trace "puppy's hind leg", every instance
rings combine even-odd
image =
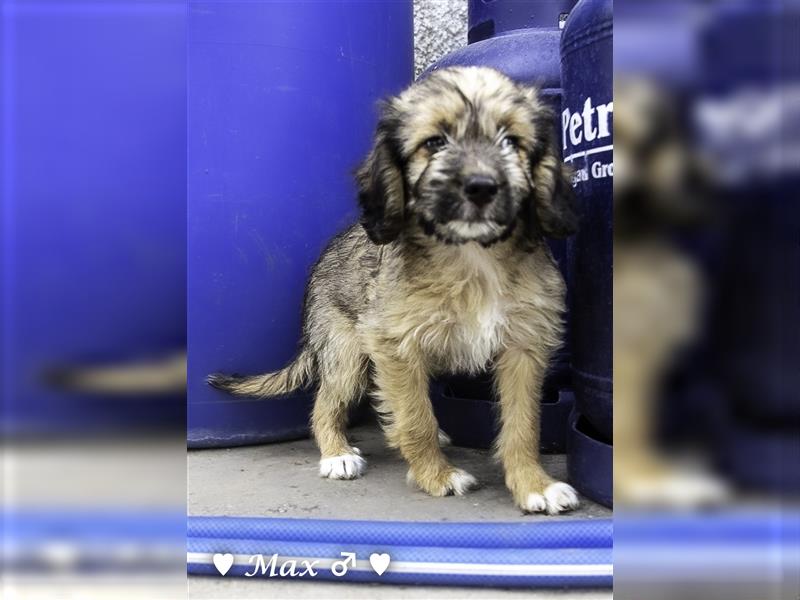
[[[311,422],[313,433],[321,454],[319,473],[321,477],[333,479],[354,479],[360,477],[366,469],[366,463],[359,450],[349,444],[346,435],[348,408],[359,399],[365,388],[367,377],[367,359],[357,352],[347,352],[348,348],[340,348],[335,356],[328,359],[320,370],[320,382],[315,401]]]

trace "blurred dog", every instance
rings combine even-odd
[[[347,408],[371,387],[389,445],[399,450],[409,465],[409,479],[431,495],[462,494],[477,483],[471,475],[451,465],[440,448],[440,434],[428,394],[429,377],[439,373],[478,372],[491,367],[499,397],[502,427],[496,445],[514,501],[525,511],[556,513],[577,507],[579,499],[570,485],[552,480],[539,463],[539,406],[542,384],[551,354],[561,344],[565,286],[543,237],[565,237],[577,229],[569,175],[556,151],[552,112],[546,108],[535,89],[521,86],[492,69],[470,67],[439,70],[383,104],[373,147],[357,173],[362,220],[334,238],[312,271],[305,298],[302,350],[292,364],[277,372],[252,377],[210,376],[212,386],[235,394],[262,397],[286,393],[313,382],[318,385],[311,426],[322,455],[319,475],[335,479],[359,478],[367,464],[345,436]]]
[[[657,403],[666,379],[680,351],[695,341],[701,328],[700,317],[705,285],[695,261],[675,244],[676,234],[707,224],[714,213],[709,197],[711,179],[703,160],[691,144],[670,92],[647,80],[618,78],[615,85],[614,281],[614,494],[619,506],[655,505],[669,507],[719,503],[727,496],[724,484],[710,474],[690,471],[667,456],[657,445]]]

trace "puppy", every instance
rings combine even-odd
[[[577,494],[569,485],[552,480],[539,463],[539,408],[542,384],[550,356],[561,345],[565,286],[543,236],[566,237],[577,229],[569,175],[554,148],[553,117],[535,89],[521,86],[492,69],[469,67],[438,70],[382,105],[374,145],[356,174],[362,220],[333,239],[314,268],[306,291],[302,347],[295,361],[280,371],[253,377],[210,376],[209,381],[216,388],[240,395],[267,397],[285,393],[313,382],[318,387],[310,424],[321,452],[320,475],[334,479],[358,478],[367,466],[359,451],[348,443],[345,431],[348,407],[370,389],[390,446],[399,450],[409,466],[408,479],[433,496],[464,493],[477,482],[470,474],[453,466],[441,450],[439,432],[428,393],[429,377],[442,373],[475,373],[491,368],[499,397],[502,427],[495,446],[516,504],[527,512],[558,513],[578,506]]]
[[[711,473],[686,469],[686,465],[674,460],[657,444],[658,406],[666,380],[681,351],[697,341],[701,330],[705,288],[701,270],[692,256],[682,251],[676,240],[680,235],[709,223],[715,213],[710,199],[711,171],[693,146],[677,109],[677,100],[668,91],[649,80],[617,78],[614,93],[617,109],[615,116],[614,249],[613,298],[614,322],[614,497],[620,507],[653,506],[679,508],[718,504],[728,497],[727,485]]]

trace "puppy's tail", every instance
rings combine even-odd
[[[210,375],[206,380],[212,387],[238,396],[265,397],[280,395],[289,393],[307,385],[313,380],[314,362],[312,354],[304,348],[293,362],[281,370],[261,375],[249,376],[227,375],[218,373]]]

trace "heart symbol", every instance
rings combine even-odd
[[[219,571],[220,575],[225,576],[230,569],[234,561],[234,556],[229,553],[224,554],[216,553],[213,557],[213,562],[218,571]]]
[[[389,565],[391,558],[389,554],[385,553],[380,554],[374,553],[369,556],[370,563],[373,569],[377,575],[381,576],[387,569]]]

